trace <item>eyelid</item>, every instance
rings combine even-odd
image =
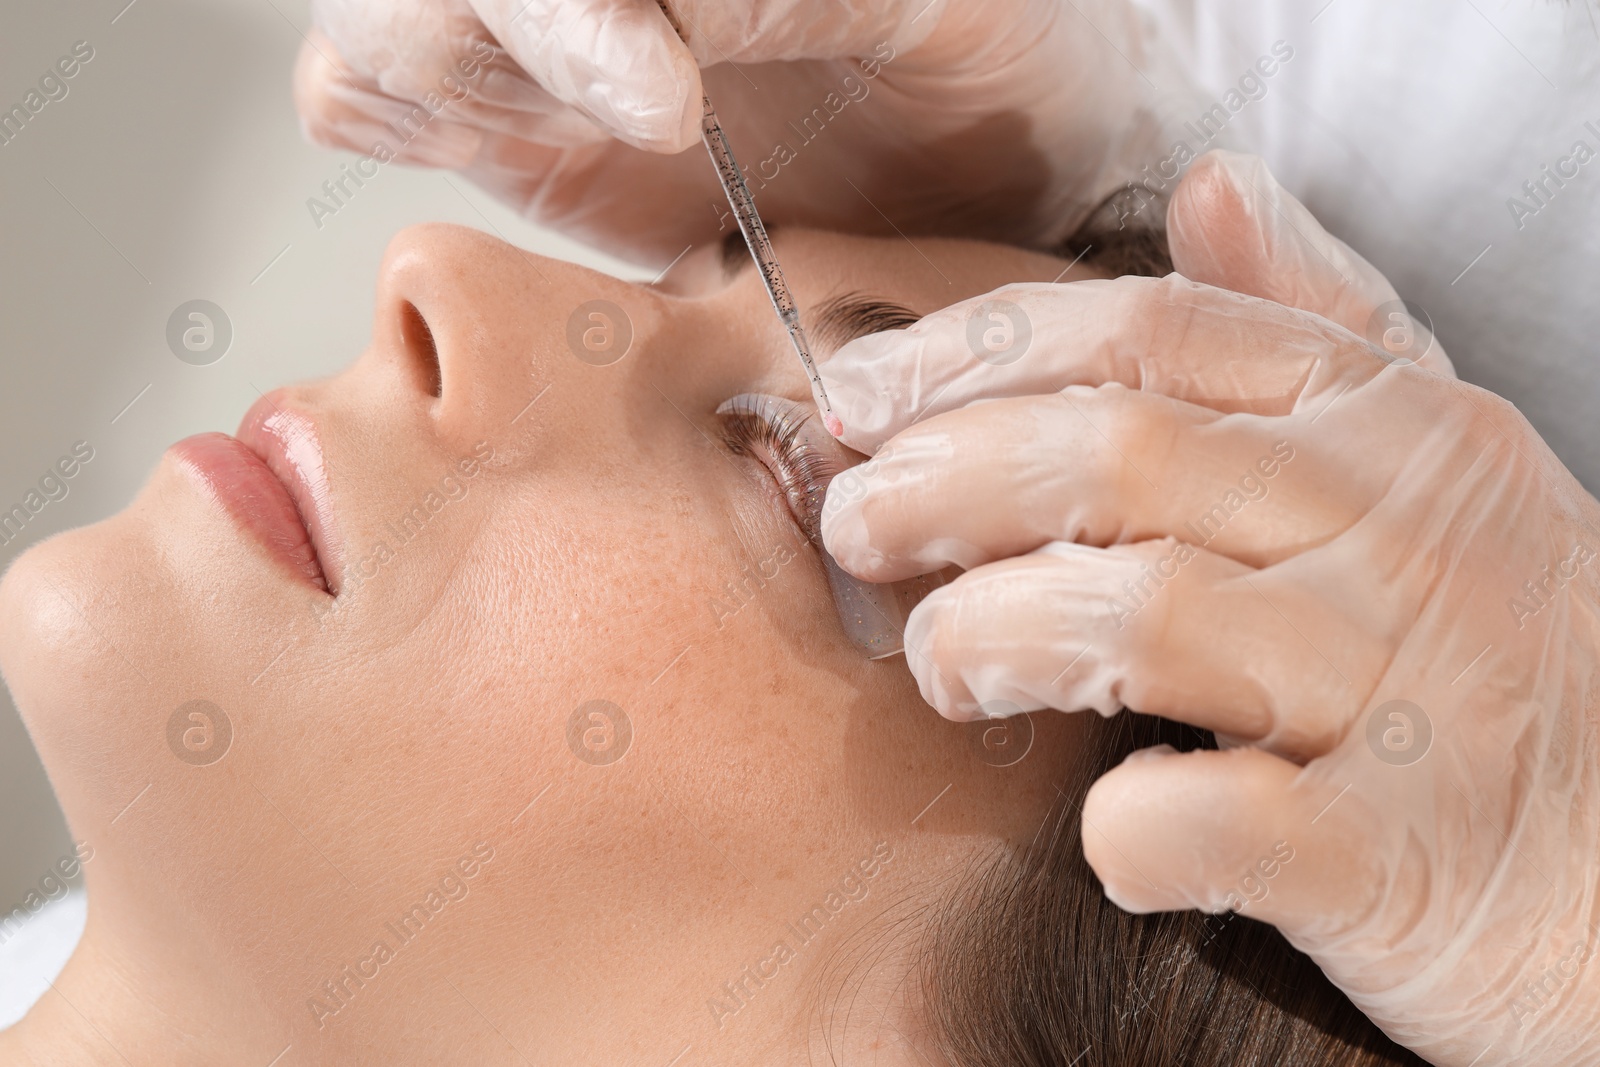
[[[716,413],[724,419],[724,440],[737,451],[748,452],[753,444],[772,454],[770,460],[755,456],[767,467],[786,497],[792,515],[810,541],[821,548],[820,518],[827,485],[841,465],[823,453],[814,434],[804,433],[811,413],[798,402],[765,394],[748,393],[736,395],[718,406]]]
[[[828,454],[843,448],[817,424],[808,405],[764,394],[741,394],[719,405],[717,414],[732,421],[730,426],[739,442],[759,424],[767,428],[762,441],[781,454],[773,458],[785,465],[785,472],[772,471],[789,502],[790,510],[823,561],[839,619],[848,637],[874,660],[904,651],[903,633],[910,612],[921,599],[944,582],[939,575],[927,575],[891,584],[873,584],[857,578],[842,569],[824,547],[820,530],[822,509],[828,483],[844,466]]]

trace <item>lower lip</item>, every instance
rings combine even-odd
[[[330,590],[306,526],[289,491],[258,456],[238,440],[226,434],[213,432],[192,436],[173,445],[169,452],[181,467],[252,536],[291,571],[323,592]]]

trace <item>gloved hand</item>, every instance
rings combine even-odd
[[[1113,900],[1128,910],[1233,909],[1276,925],[1391,1036],[1438,1064],[1567,1066],[1600,1062],[1600,866],[1600,509],[1508,402],[1455,379],[1435,342],[1384,307],[1394,293],[1375,270],[1330,236],[1251,159],[1215,154],[1198,161],[1170,204],[1169,227],[1178,276],[999,289],[1032,326],[1027,350],[975,357],[967,325],[977,300],[848,345],[821,368],[850,444],[877,455],[831,484],[822,526],[827,547],[847,570],[880,582],[955,563],[969,570],[916,607],[906,630],[907,658],[928,700],[951,718],[1046,707],[1113,713],[1124,705],[1217,731],[1224,751],[1141,751],[1094,784],[1083,807],[1084,850]]]
[[[1176,64],[1127,0],[788,0],[677,0],[669,5],[687,44],[651,0],[313,0],[314,26],[296,69],[296,100],[307,134],[318,142],[366,153],[381,139],[405,161],[461,169],[527,216],[625,256],[665,263],[690,244],[714,240],[735,227],[707,157],[698,149],[702,91],[709,92],[766,220],[877,234],[937,228],[1021,243],[1047,244],[1071,234],[1094,206],[1170,148],[1153,115],[1157,92],[1182,95]],[[441,105],[413,144],[385,129],[430,95]],[[460,63],[473,55],[491,55],[479,77],[463,78]],[[447,78],[466,83],[464,99],[442,89]]]

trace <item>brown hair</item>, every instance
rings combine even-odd
[[[1293,949],[1274,928],[1240,916],[1176,912],[1132,916],[1109,902],[1081,851],[1081,803],[1092,782],[1137,749],[1164,743],[1183,751],[1216,746],[1211,733],[1126,710],[1109,720],[1087,712],[1083,747],[1061,790],[1061,797],[1031,846],[1019,852],[1006,851],[967,874],[930,917],[919,953],[922,1005],[934,1043],[952,1067],[1374,1067],[1427,1063],[1391,1041],[1337,990],[1309,958]],[[1173,268],[1163,231],[1123,225],[1127,214],[1109,201],[1057,253],[1085,259],[1110,274],[1162,275]]]
[[[1126,275],[1161,276],[1173,271],[1173,266],[1164,228],[1165,201],[1146,196],[1135,197],[1131,185],[1104,200],[1074,233],[1049,250],[1059,257],[1087,263],[1113,277]],[[1129,205],[1134,203],[1140,205],[1135,212]]]
[[[1215,746],[1208,732],[1125,711],[1109,721],[1087,712],[1085,741],[1058,802],[1034,842],[1019,853],[1005,852],[967,874],[933,914],[923,938],[919,965],[925,1021],[951,1067],[1228,1067],[1427,1065],[1424,1060],[1392,1043],[1335,988],[1308,957],[1294,950],[1274,928],[1246,918],[1185,912],[1130,915],[1109,902],[1081,853],[1080,804],[1093,781],[1135,749],[1165,743],[1182,750]]]

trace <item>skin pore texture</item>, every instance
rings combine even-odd
[[[800,1064],[832,1052],[848,1064],[920,1064],[911,967],[920,917],[972,863],[1033,838],[1075,753],[1075,717],[1035,714],[1031,751],[1011,767],[984,747],[984,725],[949,723],[925,706],[900,658],[870,663],[843,637],[819,558],[800,538],[765,467],[721,442],[715,408],[739,392],[808,399],[808,386],[753,270],[728,270],[717,247],[695,250],[655,287],[630,284],[451,226],[427,225],[397,235],[379,272],[372,345],[340,376],[268,394],[320,441],[329,514],[318,537],[332,596],[261,547],[170,452],[125,512],[30,548],[0,582],[0,664],[78,839],[90,844],[88,924],[76,955],[30,1015],[0,1037],[0,1061],[10,1064]],[[972,242],[877,240],[786,230],[774,242],[803,310],[858,290],[922,314],[1010,282],[1092,276],[1049,256]],[[575,309],[598,299],[621,308],[633,330],[626,356],[603,367],[576,358],[567,338]],[[579,758],[568,731],[575,710],[597,699],[623,708],[633,735],[623,758],[605,765]],[[173,713],[196,699],[222,708],[233,733],[224,757],[203,765],[177,758]],[[803,939],[795,924],[825,905]]]

